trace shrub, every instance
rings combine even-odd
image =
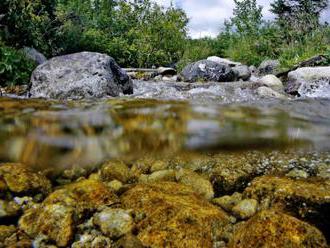
[[[6,86],[10,86],[26,84],[28,83],[32,72],[35,67],[35,65],[31,60],[27,59],[25,55],[21,52],[9,47],[0,44],[0,84],[2,87]]]

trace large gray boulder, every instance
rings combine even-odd
[[[273,74],[276,75],[280,70],[280,62],[277,60],[265,60],[260,64],[258,68],[260,76],[261,75]]]
[[[207,60],[222,64],[226,64],[232,67],[241,65],[241,63],[232,61],[228,59],[219,57],[217,56],[211,56],[207,58]]]
[[[234,81],[236,77],[235,73],[229,65],[225,64],[221,64],[208,60],[202,60],[194,63],[192,63],[186,66],[181,73],[181,75],[183,79],[183,81],[188,82],[195,82],[200,80],[205,81],[228,82]]]
[[[313,95],[318,96],[322,96],[326,92],[330,92],[330,66],[323,67],[303,67],[289,73],[288,76],[288,82],[286,86],[286,92],[294,95],[303,96],[311,96]]]
[[[38,65],[39,65],[47,61],[47,58],[41,53],[35,49],[30,47],[25,47],[24,46],[23,51],[25,55],[25,56],[33,61]]]
[[[133,86],[132,81],[125,71],[120,68],[112,57],[104,54],[89,52],[78,53],[56,57],[49,60],[36,68],[31,77],[31,84],[30,95],[33,97],[38,97],[58,99],[71,99],[94,98],[99,98],[109,96],[119,96],[119,94],[133,94]]]

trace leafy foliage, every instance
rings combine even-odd
[[[35,66],[33,62],[27,59],[23,53],[14,49],[5,46],[0,44],[0,86],[10,86],[14,85],[25,84],[29,82],[30,76]]]

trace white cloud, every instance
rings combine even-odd
[[[177,6],[183,8],[187,14],[190,19],[189,26],[189,32],[190,36],[194,38],[198,38],[208,36],[214,37],[218,34],[225,19],[229,19],[232,15],[234,4],[233,0],[169,0],[154,0],[157,2],[165,6],[169,6],[171,2]],[[264,0],[257,0],[259,5],[263,6],[263,15],[265,19],[272,19],[273,15],[269,12],[270,2],[272,1]],[[322,20],[330,22],[330,12],[329,10],[322,15]]]

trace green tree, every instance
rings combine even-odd
[[[235,7],[233,13],[234,16],[231,19],[231,24],[238,32],[239,33],[243,35],[254,35],[259,32],[258,31],[262,23],[262,7],[257,5],[256,0],[234,0],[235,4]]]

